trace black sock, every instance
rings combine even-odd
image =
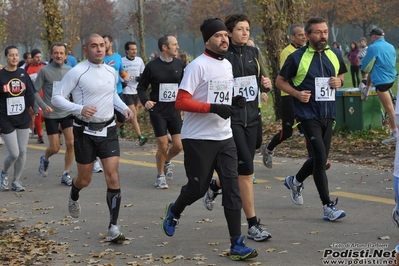
[[[219,186],[218,188],[217,182],[216,184],[217,179],[212,179],[210,183],[210,189],[215,192],[219,190],[220,188]]]
[[[241,210],[231,210],[224,207],[224,214],[227,222],[230,238],[231,243],[231,247],[233,247],[236,245],[237,241],[241,235]]]
[[[77,201],[79,198],[79,193],[80,189],[76,188],[73,182],[72,181],[71,191],[70,195],[72,200],[75,201]]]
[[[121,199],[121,189],[112,189],[108,188],[106,198],[110,214],[110,218],[109,229],[113,223],[113,225],[117,225],[117,221],[119,214]]]
[[[248,226],[248,228],[252,228],[251,227],[258,224],[258,221],[256,216],[255,216],[251,218],[247,218]]]

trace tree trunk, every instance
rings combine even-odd
[[[144,61],[146,63],[148,62],[148,58],[146,55],[146,51],[145,34],[145,30],[143,10],[143,0],[138,0],[138,12],[139,30],[139,34],[138,34],[140,49],[140,55],[141,57]]]

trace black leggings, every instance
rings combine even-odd
[[[350,68],[352,80],[353,87],[358,87],[360,83],[360,75],[359,77],[360,66],[351,65]]]
[[[281,98],[282,114],[282,128],[280,132],[275,135],[274,136],[268,145],[267,149],[270,151],[273,151],[275,147],[285,140],[291,137],[293,132],[294,116],[295,115],[294,110],[294,105],[293,96],[282,96]]]
[[[308,151],[310,155],[296,175],[296,177],[299,182],[303,182],[308,176],[313,174],[315,184],[323,205],[327,204],[331,202],[329,195],[328,181],[325,168],[330,148],[332,136],[332,128],[334,120],[332,119],[324,119],[322,120],[310,120],[304,121],[299,125],[307,140]]]

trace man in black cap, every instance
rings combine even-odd
[[[383,144],[387,144],[396,143],[398,132],[397,126],[395,121],[394,108],[389,91],[395,80],[397,73],[395,66],[396,64],[396,51],[393,45],[385,41],[385,32],[380,28],[375,28],[367,35],[370,36],[371,44],[368,48],[366,56],[363,58],[362,63],[361,70],[367,73],[369,73],[366,86],[360,86],[361,92],[361,100],[367,100],[369,89],[373,84],[375,87],[379,98],[388,115],[388,119],[391,130],[391,137],[382,141]]]
[[[229,257],[233,260],[244,260],[258,256],[256,249],[246,247],[244,239],[241,235],[241,215],[242,203],[239,191],[237,165],[237,152],[232,133],[230,117],[238,106],[245,106],[245,98],[239,96],[232,98],[233,81],[232,64],[223,57],[228,50],[229,42],[227,29],[223,21],[217,18],[212,18],[204,21],[200,28],[206,47],[205,52],[189,64],[185,69],[176,100],[176,109],[185,111],[181,135],[184,152],[184,161],[188,183],[182,187],[181,192],[176,201],[168,204],[165,211],[166,216],[162,225],[162,229],[167,236],[173,236],[178,221],[185,208],[204,196],[209,186],[214,170],[218,173],[223,191],[222,202],[229,232],[231,245]]]

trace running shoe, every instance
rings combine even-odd
[[[0,176],[0,190],[9,190],[9,175],[8,173],[4,173],[2,169]]]
[[[362,81],[359,85],[359,90],[361,94],[361,99],[362,101],[366,101],[368,99],[369,89]]]
[[[177,225],[180,218],[180,216],[175,216],[171,211],[172,207],[174,206],[174,202],[173,202],[166,205],[165,213],[165,217],[163,222],[162,225],[162,229],[164,233],[168,236],[173,236]]]
[[[12,182],[11,189],[14,191],[18,192],[25,191],[25,188],[23,187],[21,182],[19,181],[21,180],[13,180]]]
[[[391,144],[396,144],[397,138],[396,136],[392,134],[390,138],[389,136],[389,138],[382,141],[381,143],[386,145]]]
[[[393,208],[392,217],[393,222],[397,228],[398,226],[399,228],[399,212],[397,208],[397,206],[395,206],[394,210]]]
[[[43,138],[39,136],[37,142],[39,144],[44,144]]]
[[[244,239],[244,237],[240,237],[237,241],[236,245],[230,249],[230,259],[236,261],[244,260],[256,257],[258,256],[258,253],[256,249],[247,247],[245,244]]]
[[[335,201],[331,202],[330,203],[323,206],[323,211],[324,213],[323,220],[328,221],[334,221],[338,219],[342,218],[346,216],[346,213],[342,210],[337,209],[335,206],[337,205],[338,199],[338,197]]]
[[[267,145],[263,145],[261,149],[263,157],[263,163],[267,168],[272,169],[273,163],[272,164],[273,158],[273,156],[274,152],[267,149]]]
[[[256,178],[254,174],[253,179],[253,184],[257,184],[258,182],[257,178]]]
[[[258,242],[266,240],[270,238],[271,238],[271,234],[262,228],[262,226],[260,223],[260,219],[258,219],[257,224],[256,224],[252,226],[248,229],[248,233],[247,238]]]
[[[145,145],[148,140],[148,138],[144,136],[140,136],[138,139],[139,146],[141,146]]]
[[[94,162],[93,173],[98,173],[103,172],[103,170],[98,159],[96,158]]]
[[[120,232],[120,226],[111,224],[113,225],[108,229],[106,239],[107,242],[112,242],[116,243],[121,242],[125,240],[125,236]]]
[[[203,198],[203,203],[206,209],[210,211],[212,211],[214,207],[216,202],[215,200],[218,195],[221,194],[221,189],[217,190],[219,191],[214,191],[209,187],[207,192],[206,193]]]
[[[81,210],[80,204],[78,200],[76,201],[72,200],[70,195],[69,199],[68,206],[70,216],[74,218],[78,218],[80,216]]]
[[[72,179],[69,173],[70,172],[67,172],[63,173],[63,174],[61,178],[61,184],[65,184],[67,186],[71,186],[72,184]]]
[[[170,163],[165,163],[164,166],[164,172],[166,179],[173,179],[173,169],[174,165],[169,162]]]
[[[0,137],[0,146],[4,145],[3,144],[3,140],[1,136]]]
[[[166,182],[165,175],[159,175],[158,174],[157,179],[155,183],[155,187],[158,189],[168,189],[169,187],[167,183]]]
[[[291,200],[297,205],[303,205],[303,202],[302,191],[304,188],[303,184],[299,186],[296,186],[293,184],[294,176],[287,176],[285,180],[284,184],[291,192]]]
[[[38,170],[39,174],[43,176],[43,177],[47,177],[48,173],[49,162],[50,161],[46,160],[44,155],[43,154],[40,158],[40,162]]]

